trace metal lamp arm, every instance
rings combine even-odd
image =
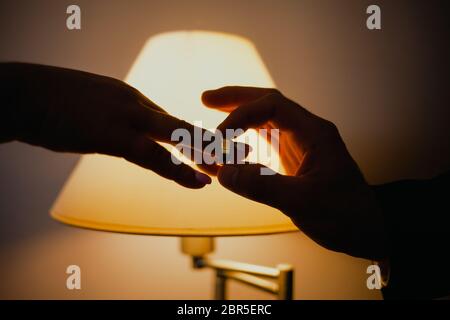
[[[293,300],[293,281],[294,271],[292,266],[285,264],[281,264],[274,268],[238,262],[229,260],[217,259],[213,259],[205,257],[197,257],[193,256],[193,262],[194,268],[213,268],[216,272],[215,298],[221,300],[226,298],[226,287],[227,280],[232,279],[270,293],[276,295],[278,299],[289,300]],[[277,281],[271,281],[267,279],[273,279]]]

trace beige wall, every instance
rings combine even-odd
[[[0,6],[0,61],[15,60],[58,65],[123,78],[147,37],[162,31],[184,29],[207,29],[243,34],[254,41],[279,88],[312,111],[335,122],[338,126],[349,148],[370,182],[375,183],[407,177],[427,177],[448,168],[450,163],[448,120],[448,53],[439,6],[431,2],[375,1],[382,5],[383,31],[374,33],[365,29],[365,11],[368,1],[229,1],[81,1],[74,1],[82,8],[82,31],[68,31],[65,27],[65,9],[73,1],[1,1]],[[63,155],[16,143],[0,146],[0,232],[0,298],[207,298],[211,296],[212,274],[208,271],[193,271],[187,258],[179,254],[178,239],[111,234],[70,228],[51,221],[47,212],[57,193],[77,159],[76,155]],[[299,299],[321,298],[328,299],[380,298],[380,293],[367,290],[365,269],[369,262],[326,251],[299,234],[218,239],[216,256],[270,265],[285,262],[294,263],[296,270],[295,296]],[[82,291],[76,292],[65,290],[65,267],[76,263],[82,267]],[[239,285],[232,285],[231,294],[233,298],[263,298],[268,297]]]

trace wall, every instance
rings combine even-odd
[[[65,27],[65,9],[72,1],[0,1],[0,61],[24,61],[62,66],[123,78],[147,38],[162,31],[185,29],[206,29],[236,33],[252,38],[278,86],[285,94],[319,115],[335,122],[369,182],[378,183],[408,177],[428,177],[449,168],[450,161],[448,91],[448,37],[444,22],[444,1],[375,1],[382,7],[383,31],[370,33],[365,27],[365,9],[372,1],[241,1],[231,0],[203,1],[75,1],[82,8],[82,31],[68,31]],[[71,154],[59,154],[15,142],[0,146],[0,298],[176,298],[209,298],[212,292],[210,271],[191,271],[189,260],[180,254],[178,240],[171,238],[121,235],[82,230],[61,225],[49,219],[48,210],[78,158]],[[216,256],[270,265],[288,261],[296,266],[296,299],[378,299],[381,294],[367,290],[365,268],[370,262],[327,251],[319,247],[300,234],[218,239]],[[76,263],[82,267],[83,290],[76,292],[65,290],[65,267]],[[233,298],[270,298],[238,284],[230,287]]]

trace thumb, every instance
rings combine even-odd
[[[226,164],[219,169],[218,176],[219,182],[226,188],[240,195],[252,200],[263,203],[276,208],[281,209],[288,206],[288,202],[292,200],[289,195],[295,188],[297,181],[296,177],[290,176],[285,176],[274,172],[270,169],[260,164]],[[275,174],[266,174],[270,171]]]

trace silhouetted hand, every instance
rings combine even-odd
[[[101,153],[121,157],[138,165],[151,170],[186,187],[193,188],[200,188],[212,181],[208,176],[184,164],[177,165],[172,162],[170,152],[155,141],[171,143],[171,133],[178,128],[185,128],[193,134],[193,126],[168,114],[135,89],[121,81],[107,77],[79,71],[39,65],[12,63],[1,65],[2,73],[9,91],[1,95],[6,97],[3,102],[6,108],[5,123],[0,131],[0,140],[17,140],[57,151],[84,153]]]
[[[229,112],[229,116],[218,127],[223,133],[225,129],[276,128],[280,129],[280,157],[288,175],[260,175],[261,164],[224,165],[218,172],[219,182],[227,188],[243,196],[279,209],[288,216],[302,231],[316,242],[326,248],[358,257],[374,259],[381,259],[386,256],[385,235],[381,213],[372,190],[366,182],[357,165],[349,153],[334,124],[315,115],[285,97],[275,89],[240,87],[226,87],[219,89],[205,92],[201,98],[206,106]]]

